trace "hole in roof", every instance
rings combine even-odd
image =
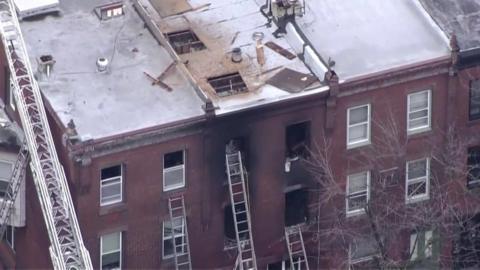
[[[217,94],[217,95],[222,97],[240,93],[248,91],[248,89],[245,83],[240,74],[237,72],[220,76],[214,77],[208,79],[209,84],[213,87]]]
[[[206,46],[204,44],[192,30],[183,30],[185,31],[180,31],[168,33],[167,32],[166,36],[170,44],[176,52],[178,54],[184,54],[202,50],[206,49]]]

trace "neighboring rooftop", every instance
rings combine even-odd
[[[190,30],[196,35],[195,48],[190,50],[175,44],[171,45],[180,51],[179,56],[183,61],[188,62],[187,66],[189,71],[197,81],[199,85],[217,108],[216,113],[218,115],[278,101],[294,97],[329,90],[316,79],[312,80],[312,74],[290,46],[285,38],[276,38],[271,34],[276,30],[275,26],[267,27],[267,19],[260,12],[260,7],[265,2],[252,0],[221,0],[216,1],[202,0],[176,0],[173,6],[170,1],[156,0],[139,0],[147,9],[151,18],[157,23],[158,27],[167,37]],[[263,36],[262,40],[265,64],[260,65],[257,60],[257,46],[254,36]],[[227,88],[218,87],[217,81],[224,75],[229,75],[225,82],[232,82],[233,89],[238,86],[240,90],[222,91]],[[241,48],[242,61],[238,63],[232,62],[232,54],[235,48]],[[203,43],[205,48],[198,47],[197,39]],[[276,74],[282,74],[282,80],[275,78]],[[239,81],[236,72],[244,82]]]
[[[465,51],[480,48],[480,0],[421,0],[422,4],[440,26],[447,35],[451,36],[452,32],[456,34],[461,51]]]
[[[162,81],[174,90],[170,91],[157,84],[151,84],[174,62],[166,50],[158,44],[132,6],[130,1],[124,1],[125,16],[118,9],[106,10],[104,16],[113,18],[103,20],[94,12],[94,8],[104,3],[112,3],[107,1],[79,0],[62,0],[60,4],[61,11],[60,15],[50,15],[22,21],[21,25],[33,69],[37,70],[38,58],[43,55],[51,55],[53,59],[46,57],[42,59],[54,62],[53,68],[49,69],[50,76],[38,74],[41,91],[65,127],[72,118],[82,140],[101,138],[202,116],[204,112],[202,108],[203,102],[189,83],[174,66],[163,76]],[[96,64],[98,58],[106,58],[109,62],[107,72],[98,72]],[[100,68],[106,61],[100,61]]]
[[[360,76],[411,64],[443,57],[450,54],[448,41],[438,27],[416,0],[397,0],[393,1],[381,0],[341,0],[322,0],[320,4],[318,1],[307,1],[306,15],[298,21],[298,25],[324,60],[331,58],[335,63],[333,67],[341,80],[346,80]]]

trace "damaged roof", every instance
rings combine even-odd
[[[193,118],[205,115],[202,107],[204,103],[195,92],[192,86],[176,68],[169,70],[162,81],[174,90],[168,91],[159,85],[151,83],[172,64],[173,60],[163,47],[158,44],[132,6],[130,1],[124,1],[125,15],[101,21],[94,11],[95,7],[111,1],[75,0],[64,0],[60,2],[61,13],[22,20],[21,26],[33,70],[37,70],[39,56],[50,54],[55,62],[49,77],[37,73],[37,79],[42,93],[65,127],[72,119],[81,140],[96,139]],[[98,58],[106,58],[109,62],[107,72],[98,72],[96,62]]]

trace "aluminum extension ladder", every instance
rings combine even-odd
[[[183,196],[178,196],[169,198],[169,212],[171,224],[173,246],[174,248],[175,270],[190,270],[192,269],[191,265],[190,250],[188,238],[188,232],[187,225],[186,212],[184,200]],[[176,233],[179,229],[184,234],[181,236],[181,240],[178,244],[176,238]],[[175,222],[176,220],[180,220],[180,222]],[[177,226],[175,224],[181,224]]]
[[[21,184],[24,179],[29,156],[26,144],[24,143],[21,148],[17,156],[17,158],[13,168],[9,184],[8,184],[6,192],[4,199],[0,202],[0,220],[3,222],[0,226],[0,239],[3,239],[3,237],[8,225],[8,221],[9,221],[14,208],[15,202],[20,189]]]
[[[241,151],[236,151],[232,153],[226,153],[226,164],[232,210],[235,227],[238,252],[238,265],[240,270],[257,270],[256,258],[254,249],[253,238],[251,231],[251,221],[245,181],[245,175],[242,162]]]
[[[285,236],[291,265],[291,269],[296,270],[309,270],[309,267],[303,238],[302,233],[300,226],[293,226],[285,228]]]
[[[84,246],[75,211],[63,169],[59,163],[46,115],[39,88],[34,78],[23,37],[19,25],[13,2],[12,0],[0,0],[0,30],[1,38],[14,86],[14,94],[31,159],[31,168],[51,244],[50,253],[54,269],[93,269],[89,254]]]

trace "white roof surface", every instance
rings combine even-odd
[[[38,81],[42,92],[64,125],[73,119],[82,141],[91,138],[95,139],[184,120],[203,115],[202,102],[192,87],[175,68],[163,80],[174,89],[171,93],[153,83],[143,72],[147,72],[157,78],[172,62],[171,58],[144,26],[144,22],[133,9],[131,3],[125,2],[126,16],[102,21],[93,13],[94,7],[100,5],[102,1],[84,0],[65,0],[61,2],[62,16],[48,16],[34,20],[22,21],[21,28],[26,41],[31,62],[36,71],[36,58],[42,55],[51,54],[56,62],[50,78]],[[110,63],[108,73],[97,73],[96,68],[96,60],[100,57],[107,57]]]
[[[14,0],[17,9],[21,12],[35,9],[39,8],[46,7],[54,6],[59,4],[59,0]]]
[[[333,68],[342,80],[347,80],[358,76],[365,75],[401,66],[442,57],[450,54],[448,43],[443,33],[423,9],[416,0],[328,0],[316,1],[307,1],[306,15],[298,20],[299,25],[309,40],[324,60],[331,58],[336,63]]]

